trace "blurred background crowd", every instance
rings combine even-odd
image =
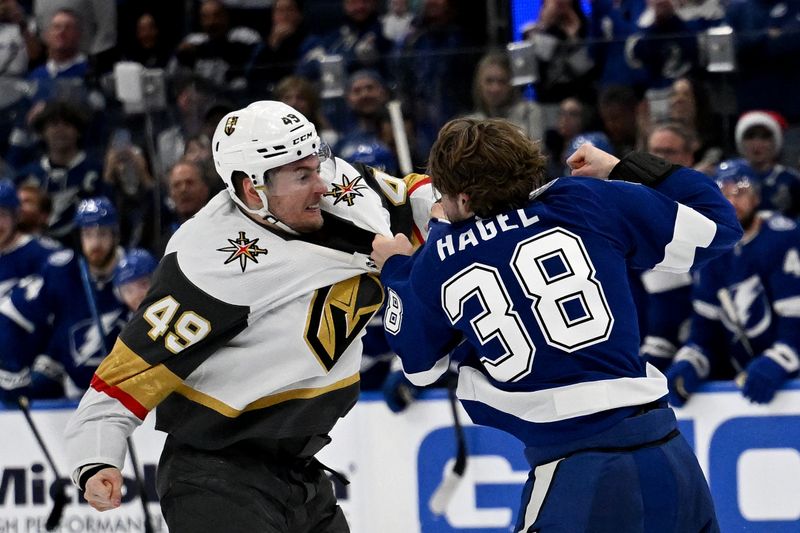
[[[1,267],[30,235],[50,251],[64,246],[86,254],[74,231],[98,212],[101,224],[113,225],[116,241],[124,250],[138,249],[158,260],[173,232],[222,188],[211,158],[211,136],[221,116],[254,100],[279,99],[305,114],[340,158],[382,168],[392,175],[424,170],[427,153],[440,127],[454,116],[505,117],[542,144],[553,177],[565,174],[565,158],[586,141],[622,157],[631,150],[646,150],[670,161],[730,179],[746,192],[740,178],[748,179],[757,200],[752,210],[797,218],[800,209],[800,99],[792,95],[800,85],[800,0],[549,0],[522,2],[503,0],[0,0],[0,175],[6,195],[0,194],[0,296],[33,272]],[[682,286],[684,311],[668,333],[649,335],[643,304],[643,354],[670,361],[689,333],[676,325],[692,313],[689,279]],[[389,359],[379,340],[367,347],[380,369],[372,383],[365,372],[364,387],[381,387]],[[79,364],[94,360],[86,347],[71,333],[72,358]],[[0,368],[0,384],[24,380],[22,364]],[[154,269],[132,257],[133,266],[117,280]],[[519,22],[514,10],[537,5],[530,19]],[[506,49],[514,40],[525,45],[521,54]],[[81,201],[99,197],[81,213]],[[113,319],[100,334],[113,335]],[[57,371],[66,363],[50,357]],[[123,65],[136,75],[123,78]],[[103,281],[95,268],[93,282]],[[43,322],[53,329],[53,316]]]

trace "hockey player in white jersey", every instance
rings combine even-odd
[[[585,144],[568,160],[575,174],[612,179],[560,178],[545,183],[544,162],[536,145],[506,121],[458,119],[443,126],[429,158],[432,184],[442,193],[442,207],[449,221],[432,221],[426,244],[415,253],[403,236],[374,238],[373,256],[388,294],[384,323],[390,345],[400,356],[406,377],[420,387],[437,380],[460,354],[456,394],[474,423],[502,429],[522,440],[531,470],[522,497],[516,532],[719,532],[708,486],[691,449],[677,429],[674,413],[666,406],[667,382],[661,373],[638,356],[639,335],[627,268],[687,271],[730,249],[742,234],[732,209],[710,178],[647,154],[632,153],[621,160]],[[473,350],[453,350],[465,344]]]
[[[158,489],[163,513],[171,532],[341,532],[349,529],[323,468],[313,455],[330,441],[328,433],[358,398],[362,330],[382,304],[383,294],[370,253],[374,234],[411,233],[412,207],[405,182],[362,167],[360,171],[335,157],[322,145],[313,124],[293,108],[278,102],[257,102],[223,117],[214,135],[212,148],[216,168],[227,187],[175,233],[155,274],[151,290],[101,366],[65,432],[74,478],[93,507],[101,511],[119,507],[126,436],[155,408],[156,427],[168,434],[158,471]]]

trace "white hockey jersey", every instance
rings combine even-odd
[[[321,203],[326,222],[322,230],[313,234],[291,235],[257,223],[238,209],[224,190],[174,235],[156,273],[150,292],[100,368],[67,428],[68,451],[73,468],[97,462],[121,467],[125,456],[125,439],[156,405],[156,426],[186,444],[205,449],[219,449],[244,441],[257,446],[259,441],[326,434],[356,401],[358,395],[361,342],[364,328],[381,306],[383,294],[375,268],[368,256],[375,233],[412,232],[412,226],[426,226],[423,220],[414,221],[407,191],[425,184],[427,177],[414,175],[403,181],[337,160],[322,173],[332,186]]]

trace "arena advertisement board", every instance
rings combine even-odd
[[[378,395],[364,394],[361,401],[333,431],[333,443],[319,454],[320,461],[348,476],[350,485],[335,483],[336,491],[354,533],[508,532],[513,525],[528,467],[519,442],[505,433],[469,424],[465,413],[461,412],[469,455],[466,472],[443,516],[435,516],[428,504],[443,475],[451,469],[457,452],[450,406],[443,391],[431,391],[403,414],[390,413]],[[682,432],[692,445],[710,483],[723,531],[776,532],[800,531],[800,382],[792,382],[768,407],[749,404],[732,384],[711,383],[678,412]],[[52,504],[50,491],[55,479],[20,411],[0,409],[0,533],[30,533],[42,531]],[[125,533],[144,532],[141,505],[135,492],[129,464],[125,471],[127,489],[122,508],[104,513],[93,512],[70,485],[67,489],[69,501],[59,531],[73,533],[104,532]],[[167,531],[160,517],[155,488],[155,471],[164,435],[153,430],[150,418],[134,437],[156,531]],[[33,417],[63,476],[68,474],[61,435],[74,404],[43,402],[34,405]]]

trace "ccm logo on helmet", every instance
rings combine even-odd
[[[308,132],[300,137],[293,140],[293,145],[296,145],[312,137],[313,133],[312,132]]]

